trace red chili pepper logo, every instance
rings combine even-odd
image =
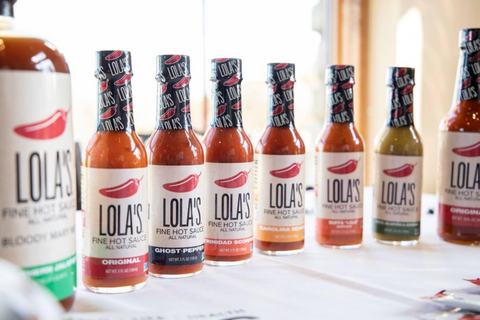
[[[173,85],[173,88],[182,88],[186,86],[188,83],[189,85],[190,77],[186,76],[188,77],[183,77],[180,81]]]
[[[345,65],[337,65],[335,68],[338,70],[343,69],[347,66]]]
[[[250,170],[248,172],[244,171],[242,171],[237,174],[236,175],[229,178],[216,180],[215,183],[217,185],[224,188],[237,188],[241,187],[246,184]]]
[[[162,86],[161,84],[160,90],[160,94],[161,94],[165,93],[167,88],[167,84],[163,84]]]
[[[328,167],[327,170],[332,173],[337,174],[348,174],[354,172],[356,169],[360,160],[361,159],[355,160],[353,159],[348,161],[343,164],[336,166]]]
[[[123,110],[128,111],[132,111],[133,109],[133,102],[128,105],[124,107],[123,106]]]
[[[225,82],[224,81],[224,86],[231,86],[239,82],[240,81],[238,77],[238,75],[233,75],[230,79]]]
[[[114,60],[118,58],[122,55],[123,51],[115,51],[109,55],[104,58],[107,60]]]
[[[468,77],[470,78],[465,79],[462,84],[462,89],[469,87],[471,84],[471,77]]]
[[[284,68],[289,64],[285,63],[279,63],[281,64],[277,64],[274,68],[275,70],[279,70]]]
[[[119,199],[124,198],[131,197],[137,193],[140,185],[140,183],[143,178],[143,176],[139,179],[132,178],[128,180],[124,183],[120,185],[108,188],[99,189],[99,193],[106,197]]]
[[[275,116],[279,114],[283,111],[283,104],[278,106],[272,111],[272,115]]]
[[[180,110],[183,112],[190,112],[190,104],[185,107]]]
[[[413,105],[411,106],[406,109],[406,112],[413,112]]]
[[[464,280],[472,283],[476,285],[479,285],[480,287],[480,278],[476,278],[478,279],[464,279]]]
[[[226,61],[230,59],[228,58],[220,58],[216,59],[216,61],[217,63],[221,63]]]
[[[292,80],[288,81],[285,85],[284,84],[281,88],[285,90],[288,89],[292,88],[294,85],[295,84],[294,81],[290,81]]]
[[[401,91],[401,94],[408,94],[412,92],[413,90],[413,86],[411,85],[407,85],[409,86],[405,87],[405,89]]]
[[[219,106],[216,111],[216,116],[220,116],[224,114],[226,110],[226,104]]]
[[[109,80],[108,79],[105,81],[100,83],[99,88],[100,93],[101,93],[106,90],[107,86]]]
[[[120,79],[113,83],[117,86],[124,85],[130,81],[132,76],[131,72],[130,74],[126,74]]]
[[[465,37],[465,41],[470,41],[474,39],[476,35],[476,31],[475,30],[471,30],[473,31],[470,31],[468,35]]]
[[[399,77],[404,75],[406,73],[406,69],[404,68],[400,68],[394,75],[395,77]]]
[[[334,85],[332,85],[331,89],[331,93],[335,93],[336,92],[338,87],[338,83]]]
[[[172,192],[179,193],[190,192],[196,189],[197,186],[202,172],[201,171],[199,175],[193,174],[189,175],[188,177],[182,180],[175,182],[164,184],[163,187],[165,189]]]
[[[432,296],[426,297],[422,297],[422,299],[429,300],[441,298],[448,296],[444,293],[446,291],[444,290],[441,291]]]
[[[110,107],[106,112],[101,115],[100,114],[100,119],[108,119],[112,117],[116,114],[117,110],[117,105],[113,106],[115,107]]]
[[[243,106],[242,105],[241,99],[239,102],[232,106],[232,109],[239,109]]]
[[[476,157],[480,156],[480,142],[478,142],[474,144],[469,146],[457,148],[453,148],[452,151],[454,153],[461,156],[470,157]]]
[[[480,320],[480,316],[472,315],[466,315],[468,316],[464,316],[458,319],[459,320]]]
[[[384,174],[385,174],[392,177],[401,178],[409,176],[413,173],[414,169],[414,167],[418,164],[406,164],[397,168],[383,170]]]
[[[292,104],[288,106],[288,109],[294,109],[294,105],[292,102]]]
[[[32,139],[41,140],[46,140],[53,139],[62,135],[65,130],[67,121],[67,117],[70,109],[68,111],[58,110],[53,114],[44,120],[34,123],[25,125],[21,125],[14,128],[14,132],[23,137]]]
[[[404,111],[400,108],[398,108],[395,112],[391,114],[391,118],[393,118],[391,119],[399,117],[402,113]]]
[[[176,106],[173,106],[175,107],[169,109],[163,114],[158,118],[161,120],[166,120],[172,118],[175,114]]]
[[[477,52],[477,53],[470,58],[469,57],[469,62],[476,62],[480,60],[480,52]]]
[[[342,88],[346,89],[349,88],[353,87],[353,83],[352,82],[349,82],[345,83],[343,86],[342,84]]]
[[[168,65],[173,64],[177,62],[181,59],[181,56],[179,55],[173,55],[173,56],[164,62],[164,63]]]
[[[334,108],[332,109],[331,113],[335,114],[340,112],[344,110],[344,107],[345,103],[343,102],[341,103]]]
[[[275,177],[280,178],[284,178],[284,179],[296,177],[300,172],[301,166],[304,162],[300,163],[293,163],[289,166],[282,169],[274,170],[270,171],[270,174]]]
[[[353,108],[353,102],[352,102],[350,103],[349,103],[348,107]]]
[[[272,88],[271,86],[272,91],[271,94],[274,94],[275,93],[277,88],[277,84],[275,84]]]

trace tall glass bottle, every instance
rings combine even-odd
[[[203,203],[203,166],[204,160],[203,149],[192,128],[190,110],[190,91],[189,84],[191,77],[189,56],[181,55],[159,55],[157,59],[157,114],[156,127],[147,146],[147,151],[149,159],[149,196],[150,207],[149,226],[149,274],[156,276],[168,278],[176,278],[192,276],[201,272],[203,268],[204,250]]]
[[[217,266],[237,265],[246,263],[252,258],[253,246],[253,167],[254,154],[252,145],[243,128],[242,115],[241,86],[242,74],[241,60],[233,58],[219,58],[212,60],[212,97],[211,101],[212,109],[212,119],[211,124],[204,136],[202,142],[205,154],[205,209],[206,215],[205,224],[206,228],[205,241],[205,263]]]
[[[442,120],[439,127],[439,158],[437,192],[439,202],[438,211],[438,235],[446,241],[468,244],[480,244],[480,132],[480,92],[478,84],[480,80],[480,29],[462,29],[460,33],[459,45],[460,53],[454,97],[452,107]]]
[[[82,226],[83,244],[83,283],[90,290],[101,293],[118,293],[132,291],[143,287],[147,279],[148,265],[148,246],[147,242],[148,214],[148,186],[147,167],[148,161],[145,148],[135,131],[133,112],[131,54],[127,51],[97,51],[97,68],[95,75],[98,81],[98,103],[97,130],[88,143],[82,161],[82,208],[83,222]]]
[[[326,88],[327,96],[326,121],[316,143],[316,239],[319,244],[330,247],[339,248],[357,248],[361,246],[363,231],[363,200],[364,178],[364,148],[362,138],[354,126],[353,107],[354,66],[346,65],[329,65],[326,70]]]
[[[305,192],[305,145],[294,125],[294,101],[295,65],[287,63],[268,63],[267,68],[267,79],[269,102],[267,126],[256,148],[255,171],[255,246],[263,253],[273,255],[287,255],[299,253],[303,250],[304,242]]]
[[[387,101],[389,112],[385,124],[377,136],[375,142],[374,190],[373,205],[373,235],[376,240],[382,243],[402,246],[415,245],[418,241],[420,233],[422,186],[422,165],[423,147],[418,133],[415,128],[413,118],[413,102],[414,68],[403,68],[393,67],[387,69]]]
[[[1,237],[0,250],[0,258],[9,260],[25,270],[26,274],[50,290],[66,310],[70,308],[74,301],[76,281],[75,219],[76,201],[75,152],[73,137],[70,71],[64,57],[55,46],[45,40],[18,33],[14,27],[13,1],[0,0],[0,108],[2,112],[0,119],[0,175],[2,179],[0,185],[0,233]]]

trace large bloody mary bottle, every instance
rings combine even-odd
[[[415,245],[418,241],[420,233],[422,185],[422,163],[423,147],[418,133],[415,128],[413,118],[413,102],[414,68],[387,68],[387,102],[389,110],[385,124],[376,138],[375,145],[375,151],[373,213],[373,236],[379,242],[387,244],[406,246]]]
[[[459,41],[460,53],[454,97],[452,107],[440,123],[439,144],[439,158],[437,192],[439,202],[438,213],[438,232],[441,238],[447,241],[468,244],[480,244],[480,121],[480,91],[479,87],[480,77],[480,29],[465,29],[460,31],[460,37]]]
[[[252,256],[253,244],[253,168],[254,153],[252,145],[243,128],[242,115],[241,87],[242,73],[241,60],[233,58],[220,58],[212,60],[212,121],[202,141],[205,154],[205,210],[206,214],[205,225],[206,229],[205,240],[205,263],[218,266],[237,265],[248,262]]]
[[[97,70],[94,75],[98,80],[98,107],[97,130],[87,145],[82,162],[82,183],[83,283],[90,290],[101,293],[116,293],[132,291],[143,287],[147,279],[148,265],[147,227],[148,221],[148,184],[147,169],[148,161],[145,149],[135,131],[133,115],[131,54],[127,51],[97,51]]]
[[[0,258],[9,260],[25,270],[26,274],[50,290],[66,310],[71,307],[74,300],[76,284],[75,217],[76,204],[75,153],[72,120],[70,72],[64,57],[55,46],[45,40],[19,34],[14,28],[13,1],[1,0],[0,5],[0,108],[2,112],[0,119],[0,174],[1,178],[0,189]]]
[[[190,57],[183,55],[159,55],[157,59],[157,118],[155,130],[151,137],[147,146],[147,151],[149,159],[149,198],[150,206],[149,229],[149,274],[156,276],[168,278],[176,278],[192,276],[201,272],[203,268],[204,250],[203,199],[203,167],[204,159],[202,146],[196,136],[191,124],[190,107],[190,95],[189,82],[191,78],[190,69]]]
[[[362,138],[354,126],[353,103],[354,67],[346,65],[331,65],[326,68],[326,91],[327,97],[326,120],[316,144],[316,239],[319,244],[331,247],[346,248],[356,248],[361,245],[363,229],[364,150]]]
[[[268,124],[256,148],[255,171],[255,246],[263,253],[273,255],[287,255],[299,253],[304,247],[305,190],[305,145],[294,125],[294,101],[295,65],[287,63],[269,63],[267,67],[267,79],[269,100],[268,119]]]

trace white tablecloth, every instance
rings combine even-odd
[[[306,248],[300,255],[285,257],[269,257],[256,252],[248,265],[234,267],[205,267],[201,274],[192,278],[167,280],[150,277],[145,287],[137,292],[113,295],[102,295],[89,292],[84,288],[80,279],[75,303],[71,312],[65,318],[82,319],[141,319],[131,315],[137,314],[162,316],[166,319],[232,319],[241,315],[253,317],[245,319],[415,319],[421,314],[439,307],[418,298],[431,295],[443,289],[463,290],[480,293],[480,288],[461,279],[480,277],[480,248],[451,244],[443,241],[436,235],[436,214],[426,214],[429,208],[436,208],[435,195],[423,195],[421,237],[417,247],[392,247],[374,242],[371,233],[371,189],[367,188],[365,194],[364,242],[360,249],[350,250],[335,250],[318,246],[314,239],[314,214],[308,214],[306,218]],[[93,314],[89,312],[117,312],[121,315]],[[81,265],[78,270],[81,277]],[[81,258],[80,245],[78,251]]]

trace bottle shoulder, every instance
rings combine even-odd
[[[374,148],[376,153],[393,155],[412,156],[423,156],[423,146],[420,135],[414,126],[402,127],[388,127],[385,124],[375,138]]]
[[[210,126],[202,139],[202,145],[204,149],[205,157],[205,162],[233,163],[236,162],[253,162],[254,154],[253,146],[248,136],[242,128],[224,128],[214,127]]]
[[[261,154],[293,155],[298,154],[305,154],[305,145],[300,135],[295,127],[279,127],[267,126],[264,131],[255,148],[255,152]]]
[[[204,155],[202,146],[194,131],[192,129],[188,130],[155,130],[149,140],[146,147],[150,165],[198,165],[204,163]]]
[[[336,123],[328,122],[324,124],[321,132],[317,138],[316,147],[316,152],[364,152],[364,146],[363,139],[353,123]]]
[[[146,149],[135,131],[120,131],[116,132],[110,131],[97,131],[89,141],[82,157],[82,166],[96,168],[107,168],[111,169],[116,168],[138,168],[147,167],[148,163]]]

